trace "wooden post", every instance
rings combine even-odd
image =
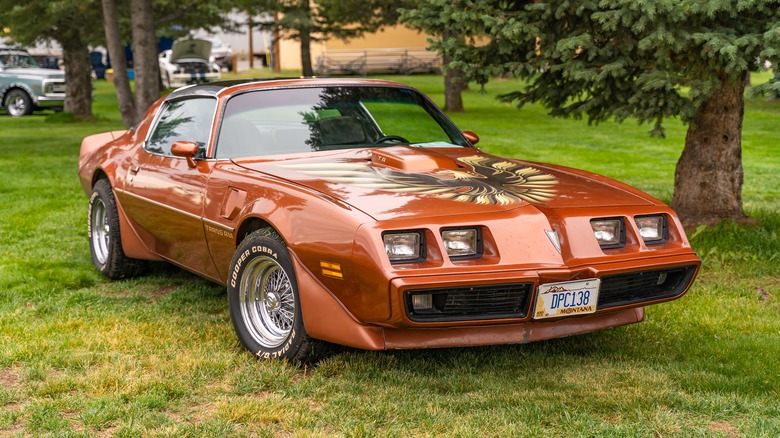
[[[280,56],[279,37],[279,33],[275,25],[272,34],[272,39],[273,65],[272,67],[274,72],[281,72],[281,61]],[[279,21],[279,14],[280,13],[276,12],[274,17],[275,21]]]
[[[253,16],[251,11],[247,11],[248,17],[249,51],[249,68],[251,71],[254,67],[254,58],[253,37],[253,24],[252,20]]]

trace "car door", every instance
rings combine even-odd
[[[216,99],[208,97],[195,97],[168,101],[163,106],[154,125],[143,146],[132,159],[125,189],[121,201],[126,213],[140,227],[139,236],[153,252],[166,259],[190,270],[215,279],[219,278],[207,247],[202,219],[205,187],[213,166],[213,161],[198,159],[204,157],[213,124],[216,107]],[[172,155],[171,146],[178,141],[187,141],[197,143],[199,148],[194,167],[190,167],[187,159]]]

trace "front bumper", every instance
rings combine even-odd
[[[655,264],[615,263],[577,269],[554,269],[491,273],[394,278],[389,284],[390,316],[389,320],[368,322],[359,320],[328,290],[296,261],[300,293],[305,326],[311,336],[332,342],[369,350],[468,346],[523,343],[575,335],[642,321],[644,317],[644,306],[676,299],[683,295],[691,285],[700,265],[699,259],[692,255],[673,257]],[[454,318],[422,321],[410,314],[408,297],[410,291],[438,289],[451,289],[529,283],[521,311],[514,315],[477,315],[471,318],[460,315]],[[534,305],[539,284],[586,278],[602,278],[611,290],[604,306],[600,303],[595,313],[534,320],[531,310]],[[657,286],[661,271],[677,273],[676,279],[669,275]],[[650,285],[650,293],[643,293]],[[637,283],[631,283],[637,279],[643,280]]]
[[[383,349],[439,348],[465,346],[480,346],[510,344],[521,344],[576,335],[629,324],[641,322],[644,318],[644,308],[640,307],[559,320],[555,321],[535,321],[520,323],[471,327],[458,327],[435,329],[421,329],[417,328],[401,329],[382,329]]]
[[[538,289],[541,284],[556,283],[560,275],[552,276],[542,270],[537,277],[527,277],[519,281],[512,277],[512,283],[483,283],[458,285],[450,284],[440,287],[405,285],[401,282],[394,282],[393,295],[401,295],[403,299],[403,309],[407,320],[416,323],[448,322],[453,323],[502,319],[518,319],[526,321],[531,319]],[[635,305],[642,305],[680,297],[690,285],[699,265],[659,267],[619,273],[600,272],[590,269],[574,272],[566,281],[600,278],[601,282],[599,299],[595,309],[599,311]],[[426,297],[431,307],[420,311],[414,308],[413,297]]]
[[[65,94],[61,95],[57,94],[58,95],[53,95],[37,96],[35,103],[37,107],[42,108],[62,108],[64,105]]]

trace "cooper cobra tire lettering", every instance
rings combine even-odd
[[[242,345],[259,359],[285,359],[295,361],[304,361],[309,359],[313,341],[306,332],[303,323],[295,274],[291,257],[282,238],[272,229],[265,227],[246,236],[236,250],[231,264],[228,285],[228,298],[231,317],[237,336]]]

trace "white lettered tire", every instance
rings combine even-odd
[[[296,279],[291,257],[281,237],[273,229],[265,228],[249,234],[238,247],[231,263],[227,287],[230,314],[237,336],[244,347],[258,357],[264,359],[287,359],[293,361],[308,361],[312,348],[312,340],[305,330],[301,314],[301,308]]]

